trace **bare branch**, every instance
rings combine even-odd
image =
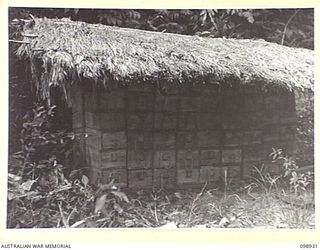
[[[300,10],[301,9],[297,9],[293,15],[289,18],[284,28],[284,29],[281,41],[281,45],[285,44],[284,43],[285,36],[286,32],[288,26],[292,20]]]

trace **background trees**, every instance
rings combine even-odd
[[[244,38],[264,39],[273,42],[295,47],[301,47],[313,49],[313,28],[314,14],[313,9],[220,9],[198,10],[181,9],[177,10],[158,9],[156,10],[110,9],[78,9],[56,8],[10,8],[9,15],[9,19],[20,18],[30,18],[30,14],[36,16],[52,18],[53,17],[69,17],[74,20],[118,26],[162,32],[178,33],[192,35],[197,35],[213,37]]]

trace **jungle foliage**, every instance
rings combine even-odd
[[[9,49],[10,54],[9,65],[9,142],[8,207],[7,228],[67,227],[157,227],[161,226],[186,227],[264,227],[309,228],[314,228],[314,209],[311,203],[302,198],[302,203],[297,205],[295,200],[312,189],[313,183],[309,174],[299,174],[293,161],[284,156],[280,156],[279,151],[274,151],[275,160],[283,161],[285,173],[280,176],[268,176],[258,170],[258,176],[248,185],[233,189],[225,183],[224,192],[216,189],[208,190],[203,189],[200,193],[184,192],[168,193],[164,190],[155,190],[147,194],[140,192],[131,195],[129,199],[126,195],[111,184],[103,186],[90,185],[83,169],[75,170],[70,162],[70,153],[72,149],[72,142],[85,134],[77,135],[70,133],[71,127],[70,110],[57,98],[55,106],[49,106],[44,102],[39,100],[28,76],[28,68],[14,56],[18,45],[10,42]],[[31,19],[35,16],[40,17],[69,17],[73,20],[161,32],[175,33],[208,37],[244,38],[261,39],[293,47],[314,49],[314,9],[261,9],[159,10],[71,9],[9,8],[9,39],[19,39],[19,30],[10,24],[13,19]],[[300,148],[298,159],[300,164],[313,164],[313,93],[302,96],[300,100],[298,137]],[[285,197],[295,197],[284,203],[278,195],[282,190],[273,193],[276,182],[288,183],[291,192]],[[267,193],[258,197],[252,194],[254,189],[258,192],[265,189]],[[287,169],[293,167],[288,174]]]
[[[74,20],[84,21],[91,23],[100,23],[108,25],[163,32],[214,37],[264,39],[269,41],[294,47],[301,47],[313,49],[314,37],[314,30],[313,26],[314,18],[314,13],[313,9],[213,9],[203,10],[181,9],[177,10],[171,9],[140,10],[128,9],[66,9],[52,8],[48,9],[32,8],[11,8],[9,12],[9,19],[20,18],[30,18],[30,15],[34,16],[51,18],[58,17],[69,17]]]

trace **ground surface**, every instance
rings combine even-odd
[[[7,228],[58,228],[65,227],[76,228],[80,227],[99,228],[142,228],[151,228],[243,228],[266,229],[293,228],[310,229],[315,228],[314,189],[305,190],[299,194],[278,186],[254,182],[237,187],[211,188],[205,187],[196,189],[170,190],[161,189],[150,191],[143,191],[121,190],[112,185],[107,184],[95,188],[88,185],[88,179],[83,177],[82,180],[59,182],[55,181],[51,184],[45,183],[45,185],[38,181],[27,181],[21,184],[11,184],[8,191],[8,207]]]
[[[88,223],[87,226],[130,227],[151,227],[174,228],[257,228],[266,229],[289,228],[300,228],[311,229],[315,227],[314,216],[314,207],[312,201],[312,195],[301,197],[296,197],[285,195],[280,196],[273,193],[256,192],[252,193],[239,192],[238,194],[229,192],[227,193],[214,189],[198,191],[192,190],[188,190],[170,193],[169,192],[159,191],[151,193],[140,191],[135,198],[131,198],[130,202],[123,205],[119,213],[104,217],[110,217],[102,225]]]

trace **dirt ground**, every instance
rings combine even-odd
[[[285,195],[280,196],[270,192],[266,194],[261,191],[249,193],[243,192],[234,193],[230,192],[224,192],[217,189],[210,189],[206,190],[187,190],[176,192],[170,192],[160,191],[148,193],[143,191],[138,192],[134,194],[128,194],[128,197],[132,197],[129,203],[125,203],[117,214],[110,217],[108,224],[95,224],[86,226],[129,227],[150,227],[173,228],[254,228],[263,229],[296,228],[312,229],[315,227],[314,206],[312,193],[307,197],[292,197]]]

